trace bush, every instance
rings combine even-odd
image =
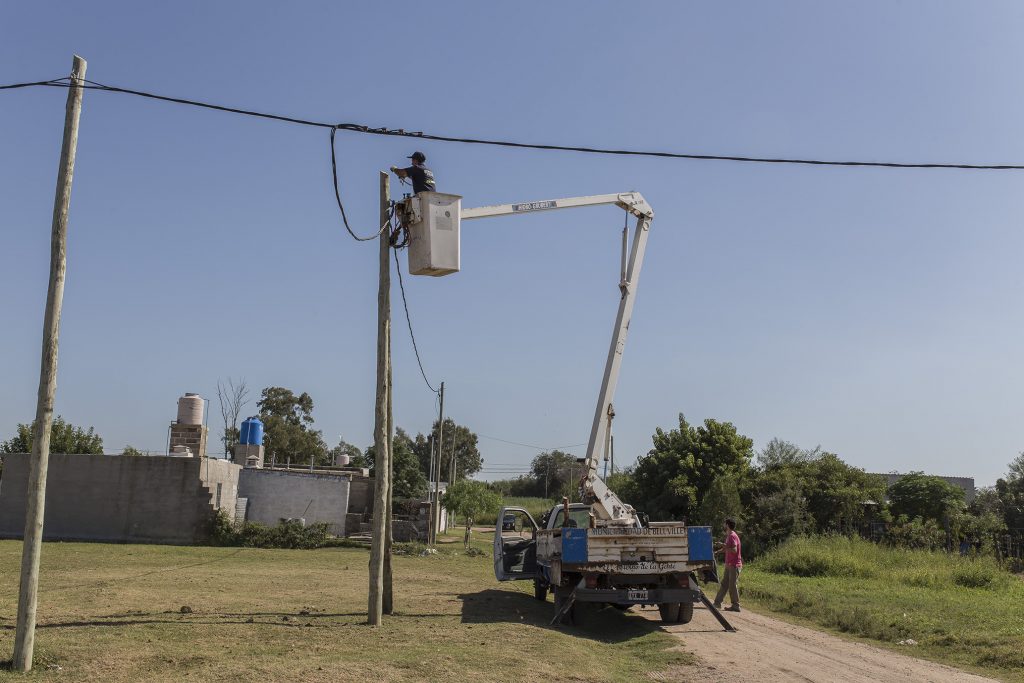
[[[213,545],[260,548],[305,549],[319,548],[328,544],[330,536],[328,523],[316,523],[304,526],[298,520],[281,520],[275,527],[253,522],[245,522],[239,525],[232,523],[223,510],[219,510],[213,521],[210,537]]]
[[[767,572],[803,577],[855,577],[866,578],[874,575],[874,570],[869,563],[854,554],[851,550],[855,541],[842,537],[806,537],[792,539],[762,556],[757,566]]]

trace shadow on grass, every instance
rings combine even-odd
[[[331,613],[317,612],[310,613],[292,612],[190,613],[186,615],[171,611],[156,613],[133,613],[95,616],[91,619],[36,624],[38,629],[49,629],[95,627],[119,627],[158,624],[185,626],[206,625],[234,626],[238,625],[273,626],[285,628],[331,628],[339,626],[366,625],[366,612]],[[438,618],[451,616],[443,614],[399,613],[387,618]],[[17,627],[13,624],[0,624],[0,631],[13,631]],[[352,618],[356,621],[338,623],[324,620]],[[175,619],[170,615],[179,615]]]
[[[542,602],[527,594],[508,590],[488,589],[479,592],[462,594],[458,596],[462,603],[462,623],[521,623],[547,629],[561,631],[603,642],[612,643],[630,640],[660,630],[659,624],[635,614],[608,607],[602,609],[593,604],[577,603],[576,625],[555,627],[551,623],[554,616],[554,605],[550,600]]]

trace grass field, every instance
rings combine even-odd
[[[839,538],[794,539],[743,569],[741,585],[745,602],[803,618],[819,625],[894,645],[911,638],[918,644],[899,648],[909,654],[975,670],[1007,680],[1024,681],[1024,582],[987,558],[971,559],[926,552],[889,549],[864,541]]]
[[[582,628],[556,629],[548,627],[553,607],[534,600],[529,583],[499,584],[494,580],[489,553],[471,558],[461,553],[461,543],[446,544],[438,555],[394,557],[396,613],[376,630],[365,625],[368,553],[362,549],[283,550],[60,543],[47,543],[43,555],[35,672],[28,678],[0,669],[0,680],[72,681],[291,680],[314,681],[636,681],[649,673],[689,663],[689,656],[675,648],[676,640],[639,616],[604,609]],[[0,540],[0,658],[8,659],[13,647],[21,543]],[[490,536],[478,541],[479,548],[489,547]]]

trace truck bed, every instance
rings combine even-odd
[[[623,574],[643,574],[690,571],[714,566],[711,531],[710,527],[688,526],[675,522],[656,524],[644,528],[620,527],[575,528],[570,527],[541,530],[537,532],[537,559],[541,565],[550,566],[552,562],[560,562],[562,571],[580,571]]]

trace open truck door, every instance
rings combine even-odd
[[[536,541],[538,525],[526,509],[518,507],[503,507],[499,512],[496,522],[493,553],[495,577],[500,581],[537,578],[539,572],[536,555]]]

